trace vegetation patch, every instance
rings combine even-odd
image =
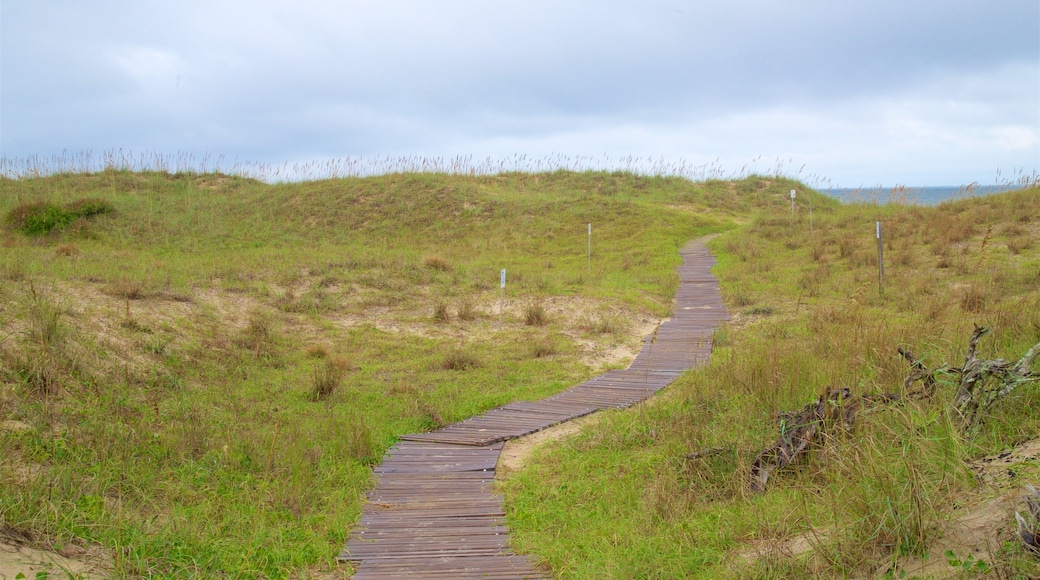
[[[1036,188],[927,207],[867,204],[814,207],[814,230],[808,229],[808,217],[784,208],[762,208],[743,228],[724,233],[713,241],[722,293],[730,310],[750,315],[717,331],[710,364],[687,373],[649,404],[603,417],[572,438],[544,448],[505,485],[514,546],[537,555],[562,578],[754,578],[915,577],[911,561],[937,562],[950,572],[1012,578],[1036,574],[1036,560],[1018,538],[1025,528],[1005,510],[987,519],[987,533],[954,547],[943,533],[993,495],[1019,494],[1034,474],[1020,467],[1004,469],[1001,481],[979,484],[969,467],[981,457],[996,457],[1033,444],[1040,429],[1040,386],[1035,355],[1040,336],[1040,252],[1014,244],[1024,230],[1036,231],[1040,191]],[[884,222],[884,288],[880,285],[875,221]],[[793,459],[782,469],[763,469],[780,459]]]
[[[111,212],[115,210],[110,202],[99,198],[80,199],[63,205],[43,202],[25,204],[14,207],[6,212],[6,221],[9,226],[25,235],[32,236],[40,236],[48,234],[54,230],[61,230],[73,223],[77,219],[90,217]]]

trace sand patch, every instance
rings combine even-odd
[[[599,412],[564,422],[520,438],[508,441],[503,446],[496,469],[496,476],[507,476],[521,469],[534,451],[547,443],[569,437],[578,433],[587,425],[599,420],[602,416]]]
[[[39,578],[69,578],[79,580],[101,580],[108,577],[108,556],[104,549],[97,546],[85,546],[75,543],[65,546],[60,552],[44,550],[29,546],[18,533],[0,526],[0,580],[13,580],[21,575],[28,580]]]

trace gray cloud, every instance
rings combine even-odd
[[[881,2],[624,2],[279,2],[189,1],[163,7],[127,2],[5,2],[2,6],[2,149],[7,156],[115,148],[202,152],[274,162],[299,158],[390,154],[471,155],[663,155],[699,163],[719,158],[734,172],[756,156],[790,158],[839,183],[921,180],[935,184],[991,179],[997,167],[1037,169],[1040,159],[1040,9],[1034,0],[984,4],[969,1]]]

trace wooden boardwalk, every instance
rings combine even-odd
[[[526,557],[511,553],[502,497],[492,492],[493,478],[503,442],[603,409],[627,407],[644,400],[675,380],[680,374],[710,358],[712,332],[728,315],[710,269],[716,262],[699,239],[682,248],[683,263],[678,269],[680,284],[675,301],[674,315],[644,340],[644,346],[627,370],[613,370],[541,401],[511,403],[472,418],[429,433],[404,435],[386,454],[381,465],[374,470],[379,480],[369,496],[360,521],[338,559],[360,563],[354,580],[401,578],[502,579],[549,578]]]

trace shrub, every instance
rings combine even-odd
[[[89,217],[113,212],[114,208],[111,203],[106,200],[98,198],[88,198],[75,201],[70,203],[65,206],[65,210],[77,217]]]
[[[62,229],[66,227],[78,218],[89,217],[114,211],[110,203],[101,199],[92,198],[78,200],[67,204],[63,207],[50,203],[42,203],[24,204],[17,206],[9,211],[6,217],[7,223],[20,232],[26,235],[38,236],[45,235],[56,229]]]
[[[17,206],[7,213],[7,222],[22,234],[36,236],[45,235],[55,229],[62,229],[77,217],[53,204],[39,203]]]

